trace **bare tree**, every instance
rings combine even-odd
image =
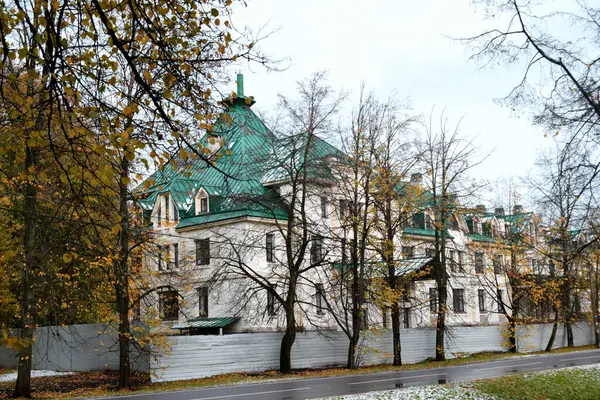
[[[468,176],[469,171],[478,166],[486,157],[478,157],[476,148],[471,141],[462,137],[459,132],[460,123],[452,128],[442,112],[438,125],[434,125],[432,112],[428,121],[424,123],[425,137],[420,146],[420,163],[427,172],[425,176],[425,186],[428,191],[429,201],[433,216],[433,227],[435,231],[434,247],[435,251],[432,267],[437,287],[437,302],[436,343],[435,356],[437,361],[445,360],[445,349],[444,338],[446,330],[446,318],[448,291],[447,257],[448,231],[453,222],[453,213],[457,211],[456,206],[459,201],[472,195],[479,187],[472,182]]]
[[[344,96],[333,91],[325,82],[326,74],[321,71],[298,83],[298,98],[293,99],[280,95],[280,113],[272,127],[277,136],[270,135],[270,143],[259,143],[261,147],[267,145],[269,150],[262,160],[254,160],[253,164],[245,166],[258,172],[255,177],[266,190],[258,193],[242,193],[237,200],[261,209],[270,222],[270,228],[250,228],[243,240],[227,239],[223,233],[220,237],[227,243],[223,262],[214,278],[221,281],[226,277],[238,276],[248,282],[244,294],[247,299],[265,294],[283,310],[285,334],[282,339],[280,354],[280,372],[288,372],[292,369],[291,352],[296,336],[299,314],[311,315],[304,309],[325,295],[320,282],[321,276],[329,271],[328,253],[333,246],[328,242],[323,222],[329,219],[327,197],[336,179],[332,172],[333,164],[343,160],[343,154],[320,138],[330,133],[334,117]],[[252,264],[253,255],[260,248],[265,248],[264,242],[266,233],[273,235],[273,249],[281,249],[270,258],[267,268],[258,268]],[[309,291],[314,293],[314,297],[308,296]]]
[[[560,269],[560,300],[557,304],[557,319],[553,328],[555,332],[558,321],[558,315],[567,328],[567,340],[569,348],[574,346],[572,323],[574,315],[573,291],[577,289],[577,282],[581,272],[579,268],[584,251],[598,241],[597,235],[584,235],[586,226],[594,208],[594,197],[590,195],[591,188],[597,184],[600,170],[594,159],[594,154],[578,140],[565,143],[557,142],[554,151],[541,154],[536,162],[537,175],[529,178],[528,182],[534,198],[541,212],[545,227],[547,242],[538,250]],[[552,335],[547,350],[551,349],[554,335]]]
[[[569,131],[578,136],[587,136],[596,143],[598,139],[598,124],[600,117],[600,103],[598,99],[600,64],[600,9],[586,1],[575,1],[563,4],[562,9],[549,11],[544,3],[521,0],[480,0],[474,3],[484,6],[489,18],[504,21],[505,27],[487,30],[473,37],[462,39],[474,47],[473,58],[486,64],[497,63],[513,64],[522,62],[526,65],[523,77],[503,101],[514,108],[522,106],[534,107],[534,121],[553,131]],[[560,34],[549,29],[557,25],[567,26]]]

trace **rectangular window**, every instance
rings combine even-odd
[[[196,241],[196,265],[210,265],[210,239],[201,239]]]
[[[321,284],[316,284],[315,287],[315,300],[316,312],[319,316],[320,315],[324,314],[324,302],[323,295],[324,297],[323,285]]]
[[[313,264],[317,264],[323,261],[323,238],[319,235],[315,235],[312,237],[311,250],[311,263]]]
[[[450,271],[453,273],[455,273],[457,268],[456,267],[456,253],[454,250],[450,250],[449,253],[449,259]]]
[[[326,218],[328,217],[327,206],[327,202],[328,202],[326,197],[322,197],[320,198],[321,202],[321,214],[322,218]]]
[[[425,226],[425,214],[422,212],[417,213],[413,214],[412,219],[412,227],[417,228],[421,228],[422,230]]]
[[[158,258],[158,270],[161,271],[165,271],[169,268],[168,267],[166,260],[167,257],[168,247],[167,245],[159,245],[157,246]]]
[[[529,260],[531,261],[530,262],[531,268],[532,273],[537,274],[539,273],[537,259],[533,258]]]
[[[339,213],[340,217],[345,217],[347,214],[348,208],[348,204],[347,200],[344,199],[340,199],[339,202]]]
[[[274,234],[270,233],[266,235],[266,241],[265,245],[266,253],[266,261],[269,262],[274,262],[274,244],[273,239],[274,241]]]
[[[463,260],[463,252],[461,251],[457,251],[456,254],[457,256],[456,263],[459,271],[464,273]]]
[[[159,293],[159,313],[162,320],[178,320],[179,316],[179,302],[178,293],[175,291],[165,291]]]
[[[464,303],[464,289],[453,289],[453,300],[454,312],[457,313],[463,313],[465,312]]]
[[[410,309],[408,308],[403,308],[403,313],[402,311],[403,317],[403,327],[407,329],[410,328]]]
[[[500,274],[502,273],[503,265],[503,256],[501,255],[495,255],[494,258],[493,262],[494,272],[496,274]]]
[[[209,307],[209,303],[208,298],[209,292],[208,287],[200,287],[202,288],[198,288],[198,297],[199,313],[199,317],[208,317]]]
[[[173,245],[172,243],[172,257],[171,264],[175,269],[179,267],[179,261],[178,263],[179,257],[179,247],[178,243],[174,243]]]
[[[272,316],[275,315],[275,294],[274,296],[275,285],[271,284],[269,284],[269,288],[267,292],[267,311],[268,315]]]
[[[435,313],[437,313],[438,306],[437,301],[437,288],[430,288],[429,291],[429,304],[430,312]]]
[[[486,306],[486,301],[485,290],[483,289],[478,289],[478,293],[479,309],[480,313],[483,313],[487,311]]]
[[[200,212],[203,213],[208,212],[208,200],[206,197],[202,197],[200,201]]]
[[[483,274],[484,272],[484,254],[480,252],[476,252],[474,258],[475,256],[475,273],[478,274]]]
[[[169,221],[170,220],[169,209],[169,198],[168,196],[164,196],[164,204],[165,216],[165,220]]]
[[[404,258],[413,258],[414,256],[414,247],[412,246],[403,246],[402,249],[402,254]]]
[[[429,215],[425,214],[424,223],[424,228],[427,229],[433,229],[433,225],[434,226],[432,218]]]

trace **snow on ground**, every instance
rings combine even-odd
[[[479,393],[473,389],[456,386],[416,386],[402,389],[385,391],[372,392],[361,394],[332,397],[327,398],[327,400],[495,400],[495,398]]]
[[[420,386],[410,387],[402,389],[372,392],[361,394],[340,396],[313,400],[431,400],[495,400],[496,398],[479,392],[475,389],[470,387],[468,382],[457,385],[442,385]],[[568,367],[543,371],[539,371],[527,373],[527,375],[538,374],[551,374],[561,370],[584,369],[600,369],[600,364],[591,364],[589,365]]]
[[[74,373],[72,372],[60,372],[48,370],[33,370],[31,374],[32,378],[39,377],[54,376],[69,375]],[[0,375],[0,382],[16,381],[17,377],[17,372],[13,372],[9,373]]]

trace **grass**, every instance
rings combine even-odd
[[[252,383],[273,380],[329,377],[392,371],[417,370],[432,368],[454,366],[506,359],[524,355],[517,353],[503,353],[483,352],[464,357],[451,359],[441,362],[428,360],[417,363],[400,366],[394,366],[386,364],[362,367],[352,370],[341,368],[298,370],[288,374],[282,374],[276,371],[271,371],[256,373],[236,373],[226,374],[205,378],[171,382],[151,383],[147,375],[136,374],[133,389],[120,391],[115,388],[118,379],[115,372],[93,373],[81,373],[63,376],[33,378],[33,385],[35,389],[34,398],[65,398],[120,395],[135,393],[158,392],[198,388],[214,386],[224,386],[245,383]],[[14,384],[13,382],[0,383],[0,397],[10,395]],[[554,352],[568,352],[594,349],[594,346],[583,346],[573,348],[552,350]]]
[[[493,379],[475,382],[472,386],[481,393],[494,397],[499,400],[518,400],[522,399],[533,400],[560,400],[564,399],[575,400],[595,400],[600,399],[600,370],[595,368],[570,369],[547,372],[530,373],[514,375]]]

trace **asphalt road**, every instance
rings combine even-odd
[[[517,373],[600,363],[600,350],[592,350],[536,356],[531,356],[459,366],[435,368],[408,371],[390,372],[307,379],[293,379],[282,381],[176,391],[133,395],[118,397],[119,400],[213,400],[222,399],[245,400],[290,400],[309,399],[321,397],[361,393],[380,390],[388,390],[396,388],[473,380],[483,378],[492,378]]]

